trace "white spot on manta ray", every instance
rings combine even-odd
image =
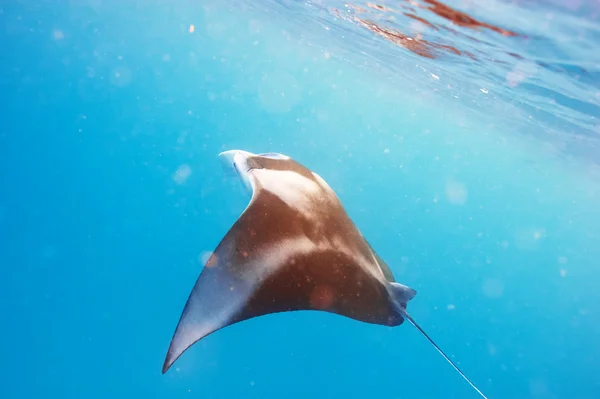
[[[368,267],[369,263],[373,264],[375,260],[366,258],[356,251],[351,248],[339,237],[335,237],[330,241],[325,241],[317,243],[304,236],[298,236],[294,238],[283,239],[271,245],[259,249],[260,255],[253,263],[262,267],[256,267],[248,264],[245,268],[244,280],[248,282],[255,281],[261,281],[266,278],[274,271],[278,270],[280,266],[289,262],[294,258],[303,255],[308,255],[312,253],[320,251],[333,250],[342,253],[359,265],[364,270],[372,273],[373,269]],[[373,277],[379,278],[383,277],[383,272],[379,275]]]
[[[268,246],[259,249],[260,255],[253,263],[264,267],[255,267],[251,265],[245,266],[244,280],[249,282],[254,281],[260,281],[264,279],[281,265],[287,262],[292,258],[301,255],[309,254],[318,249],[318,245],[303,236],[290,239],[285,239]]]
[[[318,183],[299,174],[293,171],[260,169],[255,169],[251,171],[255,176],[261,188],[280,198],[285,203],[297,211],[301,213],[304,217],[314,219],[315,202],[330,201],[335,201],[338,199],[328,185],[323,185],[324,181],[320,177],[317,179]]]

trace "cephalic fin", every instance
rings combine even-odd
[[[406,308],[407,303],[415,297],[418,292],[414,289],[402,284],[394,282],[388,283],[392,292],[392,296],[396,302],[398,302],[402,307]]]

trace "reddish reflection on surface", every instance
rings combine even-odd
[[[418,16],[414,14],[404,12],[403,14],[408,17],[417,21],[430,28],[432,28],[436,30],[438,30],[438,28],[434,25],[425,19]]]
[[[395,19],[394,14],[407,17],[421,24],[424,28],[433,30],[438,32],[442,30],[465,36],[469,39],[475,41],[480,41],[473,37],[462,34],[449,27],[436,24],[428,20],[426,15],[418,15],[418,9],[426,10],[446,20],[459,27],[474,30],[487,29],[507,37],[520,36],[516,33],[476,19],[463,12],[452,8],[436,0],[405,0],[405,4],[399,4],[400,11],[378,4],[367,2],[365,7],[350,4],[346,6],[354,10],[354,15],[344,15],[337,10],[333,10],[339,17],[353,21],[391,42],[404,48],[420,56],[433,59],[444,53],[470,57],[475,60],[476,58],[472,53],[459,49],[453,45],[436,43],[423,37],[423,33],[417,33],[413,35],[406,34],[396,29],[384,26],[381,20],[390,22]],[[366,19],[357,16],[365,13],[376,14],[373,18]],[[451,39],[445,35],[444,40]]]
[[[452,46],[444,45],[433,43],[423,39],[418,35],[414,37],[407,36],[397,31],[378,26],[375,22],[358,18],[354,19],[362,26],[396,44],[401,46],[414,53],[427,58],[436,58],[435,49],[444,50],[457,55],[464,55],[461,51]],[[464,54],[472,57],[471,54],[464,52]]]
[[[482,28],[486,28],[506,36],[518,36],[518,34],[514,32],[500,28],[496,26],[479,21],[465,13],[454,9],[436,0],[421,0],[429,5],[428,9],[439,16],[448,20],[459,26],[460,26],[472,29]]]

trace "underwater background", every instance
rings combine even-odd
[[[334,188],[351,217],[400,282],[418,290],[409,312],[489,398],[600,398],[600,317],[600,144],[600,3],[596,1],[388,1],[384,2],[216,0],[86,0],[8,1],[0,3],[0,356],[0,398],[475,398],[479,397],[410,323],[394,328],[371,325],[323,312],[294,312],[261,317],[223,329],[192,346],[164,376],[160,370],[181,310],[208,256],[250,200],[239,183],[222,172],[217,153],[230,149],[287,154],[318,173]]]

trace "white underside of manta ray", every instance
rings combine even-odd
[[[364,322],[388,326],[399,326],[406,319],[420,331],[439,352],[481,396],[486,397],[445,354],[412,318],[407,312],[407,303],[417,295],[415,290],[396,282],[391,270],[375,252],[346,213],[338,197],[328,184],[318,175],[287,156],[275,153],[255,154],[239,150],[231,150],[219,154],[225,170],[237,175],[252,194],[250,203],[218,245],[202,271],[188,299],[171,342],[163,367],[163,374],[194,343],[222,328],[252,318],[274,313],[303,310],[327,311]]]

